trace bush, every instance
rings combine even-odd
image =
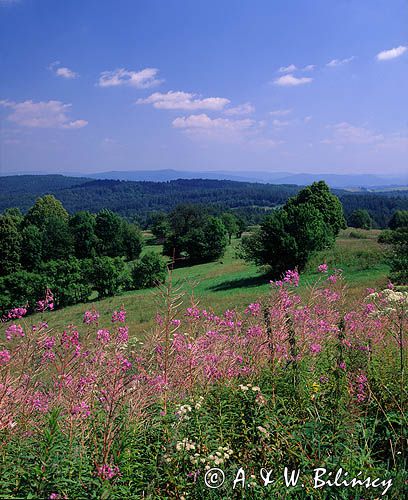
[[[11,308],[24,305],[29,303],[30,310],[34,310],[37,301],[44,298],[45,293],[47,286],[45,277],[37,273],[23,271],[19,271],[10,275],[0,278],[0,307],[3,312]]]
[[[92,284],[93,289],[98,292],[98,297],[101,298],[118,294],[121,290],[126,289],[129,277],[128,272],[122,259],[118,257],[117,258],[105,257],[98,257],[86,261],[85,265],[88,282]]]
[[[152,252],[147,252],[140,260],[136,262],[132,269],[133,288],[138,289],[151,288],[159,283],[163,283],[166,281],[167,273],[167,266],[165,261],[159,254]]]
[[[48,288],[52,289],[55,305],[61,307],[87,301],[91,293],[92,289],[88,281],[84,267],[84,262],[79,260],[72,256],[70,259],[66,260],[51,261],[41,266],[39,271],[45,278]]]

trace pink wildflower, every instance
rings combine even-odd
[[[115,477],[116,476],[120,475],[120,471],[118,466],[114,465],[103,464],[105,465],[97,466],[97,476],[104,480],[109,480]]]
[[[110,341],[110,334],[109,330],[105,329],[101,329],[97,331],[97,336],[98,340],[102,343],[109,343]]]
[[[25,334],[21,325],[20,325],[15,324],[11,325],[6,329],[5,334],[7,340],[11,340],[14,337],[24,337]]]
[[[77,417],[78,418],[82,418],[84,419],[90,416],[91,414],[89,405],[87,404],[83,401],[80,402],[80,403],[72,407],[71,412],[72,415]]]
[[[310,352],[314,355],[316,355],[321,352],[322,347],[321,345],[316,343],[312,343],[310,346]]]
[[[253,316],[258,316],[261,310],[261,305],[258,303],[252,303],[248,305],[248,307],[244,310],[245,314],[250,314]]]
[[[11,357],[10,353],[6,350],[2,350],[1,352],[0,350],[0,366],[4,366],[5,365],[10,361]]]
[[[8,311],[7,318],[8,319],[19,319],[26,315],[27,311],[28,310],[24,307],[17,307],[19,308],[14,308]]]
[[[83,323],[88,324],[97,323],[100,316],[98,312],[94,309],[90,311],[85,311],[83,319]]]
[[[118,328],[117,341],[120,343],[124,343],[128,342],[129,337],[128,333],[128,329],[129,330],[127,326],[123,326]]]
[[[326,273],[328,270],[328,265],[325,263],[321,264],[317,267],[318,272],[322,273]]]
[[[112,319],[111,319],[113,323],[116,322],[124,323],[126,320],[126,311],[124,308],[124,306],[123,305],[119,311],[114,311],[112,315]]]

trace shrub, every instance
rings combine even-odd
[[[132,270],[133,288],[138,289],[149,288],[166,281],[167,273],[167,267],[166,262],[159,254],[152,252],[148,252],[138,261],[133,266]]]
[[[128,274],[123,261],[121,258],[113,258],[105,256],[106,257],[98,257],[85,261],[87,279],[97,293],[99,298],[115,295],[125,288],[128,281]]]

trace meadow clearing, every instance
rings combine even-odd
[[[240,239],[234,238],[227,248],[224,257],[218,261],[192,266],[175,266],[173,273],[173,281],[181,286],[184,296],[184,303],[188,304],[192,293],[201,306],[219,313],[231,307],[241,308],[267,294],[270,288],[269,282],[270,278],[254,265],[245,262],[236,256]],[[354,230],[349,228],[341,231],[334,248],[318,253],[308,265],[302,276],[300,291],[304,290],[318,278],[316,267],[321,262],[326,262],[333,268],[342,269],[348,284],[350,300],[361,296],[368,287],[376,288],[386,285],[388,268],[384,260],[386,247],[377,243],[380,230]],[[133,291],[87,304],[77,304],[54,312],[52,324],[56,328],[60,328],[69,323],[80,324],[85,307],[89,309],[93,304],[99,311],[101,324],[109,325],[111,312],[123,304],[128,312],[128,325],[132,335],[145,337],[154,324],[154,317],[162,306],[154,289]],[[144,231],[146,243],[141,254],[153,251],[161,254],[162,246],[155,244],[150,232]],[[350,233],[359,236],[350,238]]]

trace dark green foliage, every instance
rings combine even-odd
[[[95,232],[96,223],[95,216],[86,211],[81,211],[72,216],[69,223],[74,243],[74,249],[76,257],[81,258],[89,258],[95,256],[97,244],[97,238]]]
[[[21,239],[21,234],[18,226],[14,218],[8,215],[2,215],[0,218],[0,276],[3,276],[9,273],[14,272],[19,269],[20,265]]]
[[[315,182],[310,186],[304,188],[295,196],[289,199],[285,206],[285,210],[291,207],[307,204],[314,206],[323,216],[323,220],[332,231],[334,236],[337,236],[340,230],[346,228],[346,222],[344,218],[343,209],[342,205],[338,197],[331,193],[327,184],[323,181]]]
[[[408,285],[408,227],[402,227],[394,231],[391,238],[392,248],[389,258],[389,262],[391,269],[390,279],[395,283],[403,285]]]
[[[133,287],[136,289],[150,288],[166,281],[167,273],[167,268],[166,261],[159,254],[152,252],[148,252],[138,261],[133,265],[132,271]]]
[[[191,263],[199,263],[210,262],[222,257],[228,242],[227,237],[227,232],[221,220],[216,217],[208,217],[201,226],[191,229],[185,236],[182,241],[183,247],[183,251],[185,251]]]
[[[166,237],[170,231],[170,226],[167,218],[167,214],[163,212],[156,212],[151,214],[149,218],[148,225],[152,232],[152,233],[159,242],[163,242]]]
[[[235,215],[229,212],[226,212],[221,215],[221,219],[227,232],[229,240],[229,243],[231,243],[231,239],[233,235],[238,233],[239,231],[238,219]]]
[[[140,230],[136,225],[123,222],[122,234],[123,240],[123,252],[127,260],[131,261],[137,259],[141,252],[143,245],[143,239],[142,234]]]
[[[400,228],[404,227],[408,227],[408,210],[397,210],[393,215],[388,225],[390,229],[394,230]]]
[[[42,260],[42,246],[43,238],[42,234],[40,230],[37,226],[31,224],[24,227],[21,233],[22,237],[21,248],[21,263],[24,268],[28,270],[35,270],[41,264]]]
[[[33,310],[37,301],[44,298],[46,287],[46,278],[41,274],[24,271],[19,271],[0,278],[0,310],[5,311],[13,307],[29,304],[31,310]]]
[[[52,290],[54,297],[54,302],[57,307],[61,307],[87,301],[92,290],[87,280],[84,261],[80,261],[74,257],[67,259],[52,261],[42,264],[39,271],[45,278],[47,286]]]
[[[340,201],[330,193],[324,183],[314,183],[310,188],[306,188],[300,192],[298,196],[289,200],[285,206],[266,217],[264,222],[256,233],[244,239],[241,246],[241,256],[246,260],[251,261],[261,266],[267,265],[275,276],[279,276],[284,270],[296,268],[303,270],[309,258],[317,251],[333,246],[336,234],[344,223]]]
[[[324,249],[334,243],[333,234],[328,230],[321,214],[316,208],[308,204],[292,206],[287,210],[281,209],[275,211],[267,217],[259,230],[253,235],[243,239],[242,244],[241,256],[245,259],[253,262],[260,266],[268,266],[271,270],[273,275],[278,276],[287,269],[292,269],[296,267],[300,270],[304,268],[308,260],[315,251]]]
[[[348,220],[348,225],[355,228],[364,229],[368,230],[372,228],[372,220],[370,215],[368,211],[364,209],[360,209],[353,211]]]
[[[209,262],[215,260],[223,255],[227,242],[227,233],[225,227],[219,218],[208,215],[207,211],[200,206],[188,205],[179,205],[170,214],[168,218],[170,230],[166,237],[163,248],[164,254],[177,259],[181,257],[187,257],[191,263],[198,263]]]
[[[38,198],[32,207],[28,211],[25,217],[25,224],[29,225],[30,224],[36,225],[39,229],[44,229],[50,218],[54,219],[59,218],[67,222],[69,218],[68,213],[63,206],[61,202],[52,195],[45,195],[44,197]]]
[[[105,256],[101,257],[97,257],[86,262],[87,276],[88,281],[92,286],[94,290],[98,292],[98,297],[101,298],[114,295],[126,288],[129,278],[123,260],[120,258],[113,258]]]
[[[68,220],[58,216],[51,215],[46,220],[43,226],[42,235],[42,257],[44,261],[56,259],[65,259],[74,254],[74,241],[69,226]]]
[[[103,209],[97,214],[95,232],[98,239],[99,250],[98,254],[113,257],[119,256],[123,254],[123,225],[120,216],[108,209]]]

